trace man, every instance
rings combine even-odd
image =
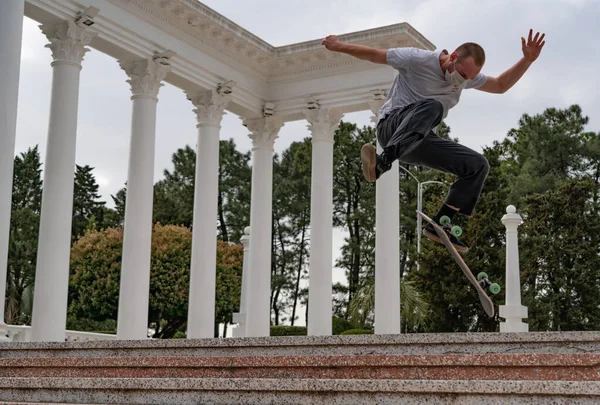
[[[375,63],[389,65],[398,71],[387,98],[380,110],[377,126],[377,139],[383,150],[379,156],[372,144],[365,144],[361,151],[363,174],[367,181],[374,182],[384,173],[390,169],[393,162],[399,160],[404,163],[423,166],[453,174],[457,176],[444,202],[437,213],[432,219],[440,224],[440,217],[447,216],[452,220],[457,213],[470,216],[479,197],[489,170],[489,164],[482,155],[464,146],[437,136],[434,130],[447,115],[449,110],[457,104],[463,89],[476,89],[490,93],[504,93],[515,84],[538,57],[545,43],[543,34],[536,33],[533,39],[531,29],[527,41],[521,37],[523,57],[512,67],[497,77],[493,77],[480,73],[485,61],[485,53],[480,45],[470,42],[464,43],[449,55],[446,50],[428,51],[416,48],[377,49],[366,46],[341,42],[335,35],[328,36],[321,42],[328,50],[345,53],[357,58]],[[468,251],[469,247],[450,233],[451,223],[443,226],[456,249],[462,252]],[[422,232],[426,237],[441,243],[433,227],[429,223]]]

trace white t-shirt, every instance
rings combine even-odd
[[[447,50],[430,51],[412,47],[403,48],[392,48],[387,51],[387,63],[398,71],[385,102],[379,112],[379,119],[383,119],[390,111],[424,99],[434,99],[440,102],[444,108],[443,118],[447,117],[449,109],[455,106],[458,102],[463,89],[478,88],[487,82],[487,76],[480,72],[473,80],[468,80],[458,88],[445,79],[445,74],[440,67],[439,58],[441,53],[447,54]]]

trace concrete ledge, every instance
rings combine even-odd
[[[529,332],[527,333],[463,333],[439,334],[362,335],[311,337],[229,338],[225,339],[123,340],[97,341],[84,342],[0,343],[0,358],[15,357],[92,357],[153,356],[159,352],[164,356],[211,356],[316,355],[400,354],[501,353],[600,353],[600,332]]]
[[[534,403],[571,404],[591,404],[600,402],[600,382],[514,381],[429,381],[415,380],[409,381],[389,380],[253,379],[104,379],[58,378],[36,379],[0,378],[0,401],[22,400],[25,395],[32,401],[58,403],[130,404],[195,405],[200,403],[223,404],[271,404],[275,403],[296,404],[380,404],[387,401],[399,403],[433,403],[490,404]]]

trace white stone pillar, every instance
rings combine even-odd
[[[195,188],[192,243],[187,332],[187,338],[214,338],[216,281],[216,232],[218,211],[217,207],[218,193],[219,149],[219,140],[220,126],[225,107],[231,99],[231,95],[221,95],[215,90],[188,93],[188,97],[195,107],[198,132],[196,154]]]
[[[250,227],[246,227],[244,230],[244,234],[240,240],[244,250],[243,259],[242,281],[240,303],[240,308],[239,312],[233,314],[233,322],[238,324],[238,327],[233,330],[233,337],[246,337],[246,319],[248,295],[249,275],[248,271],[249,267],[249,257],[250,233]]]
[[[398,162],[396,159],[390,170],[376,181],[376,242],[375,265],[375,334],[400,334],[400,269],[399,262],[400,258],[399,245],[399,172]],[[372,120],[376,125],[379,109],[385,100],[374,100],[369,103],[373,114]],[[377,153],[381,152],[382,148],[377,142]]]
[[[96,34],[78,26],[71,20],[42,25],[41,29],[51,43],[45,46],[51,48],[53,59],[53,75],[49,124],[46,155],[44,165],[44,174],[38,249],[32,318],[32,341],[65,341],[65,336],[68,290],[75,161],[79,84],[80,72],[84,55],[89,49],[85,48]]]
[[[169,70],[169,66],[149,58],[144,60],[128,61],[119,61],[121,67],[130,78],[127,82],[131,84],[132,98],[132,117],[125,215],[117,331],[117,339],[147,339],[152,227],[153,191],[157,97],[162,82]]]
[[[506,305],[499,306],[499,316],[505,318],[507,322],[500,322],[500,332],[529,332],[529,324],[522,322],[522,319],[528,317],[528,308],[521,304],[520,272],[519,265],[518,236],[517,227],[523,223],[522,218],[516,211],[515,206],[511,205],[507,207],[506,212],[501,221],[506,226],[506,290],[505,299]]]
[[[310,252],[308,315],[308,335],[332,335],[332,267],[333,207],[333,156],[334,134],[343,115],[340,111],[325,109],[305,109],[303,113],[309,123],[308,127],[312,134],[311,209]]]
[[[18,91],[20,75],[20,64],[23,20],[24,16],[24,0],[0,1],[0,73],[0,104],[3,110],[0,114],[0,342],[8,341],[4,318],[6,289],[11,209],[14,159],[18,98]]]
[[[270,336],[271,259],[272,213],[272,194],[274,142],[283,123],[280,117],[273,116],[254,119],[244,119],[244,124],[252,134],[249,135],[252,140],[252,168],[251,213],[250,225],[252,232],[252,241],[250,245],[250,254],[248,295],[246,321],[246,337],[261,337]]]

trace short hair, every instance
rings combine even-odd
[[[480,67],[484,65],[485,61],[485,53],[482,47],[476,43],[470,42],[466,42],[459,46],[455,51],[458,55],[457,61],[459,62],[468,57],[473,57],[476,65]]]

